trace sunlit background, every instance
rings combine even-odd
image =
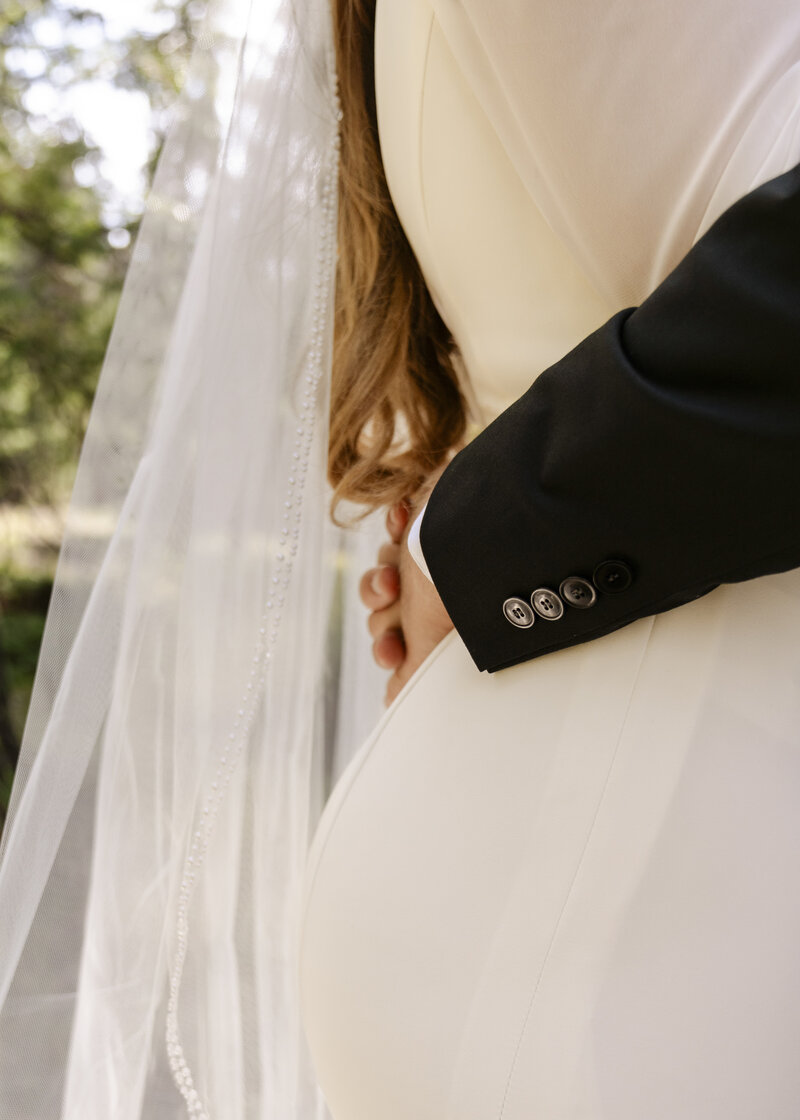
[[[62,519],[96,382],[147,189],[169,119],[170,109],[182,84],[203,0],[4,0],[0,8],[0,823],[5,809],[29,695],[60,536]]]

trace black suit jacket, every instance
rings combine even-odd
[[[800,165],[750,193],[725,212],[640,307],[622,311],[536,379],[529,391],[453,459],[432,493],[421,527],[421,547],[442,600],[478,667],[491,671],[608,633],[640,617],[673,608],[721,585],[800,566]],[[556,592],[570,576],[583,577],[593,590],[583,587],[587,607],[569,606],[566,587],[550,616],[518,609],[524,628],[509,621],[503,605],[515,597],[527,604],[537,588]]]

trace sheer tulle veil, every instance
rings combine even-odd
[[[212,0],[153,186],[107,356],[78,471],[0,861],[0,1119],[5,1120],[162,1120],[187,1116],[216,1120],[302,1120],[326,1114],[305,1053],[297,1011],[295,951],[302,876],[308,842],[333,777],[374,717],[380,695],[350,602],[361,557],[373,548],[374,528],[342,535],[329,524],[325,469],[336,237],[338,103],[328,0]]]

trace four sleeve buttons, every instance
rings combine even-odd
[[[620,560],[606,560],[595,566],[591,581],[579,576],[569,576],[560,583],[558,593],[548,588],[538,588],[530,596],[530,607],[524,599],[516,597],[508,598],[503,604],[504,617],[516,628],[529,628],[534,624],[536,615],[548,621],[556,621],[564,616],[565,606],[582,610],[595,606],[598,592],[614,595],[626,591],[633,583],[633,574],[628,564]]]

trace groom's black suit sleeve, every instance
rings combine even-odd
[[[605,634],[634,620],[690,601],[720,585],[800,566],[800,166],[754,190],[725,212],[641,306],[621,312],[535,380],[530,390],[453,459],[432,493],[422,522],[420,541],[432,577],[452,620],[479,668],[491,671]],[[531,609],[531,594],[540,588],[557,594],[538,598],[541,614]]]

